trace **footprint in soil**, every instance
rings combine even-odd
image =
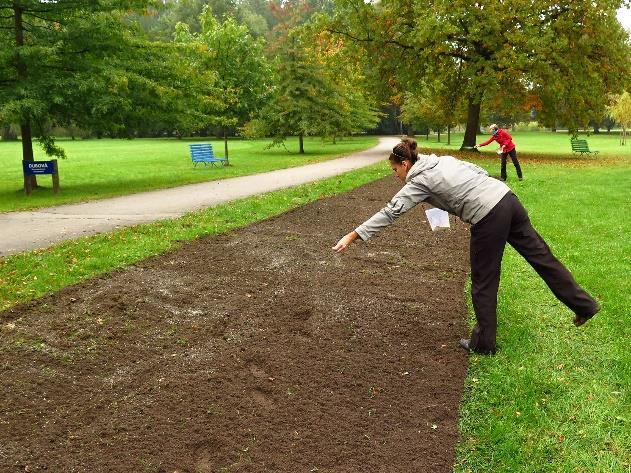
[[[217,471],[218,466],[231,463],[228,446],[216,439],[211,439],[210,442],[198,445],[195,451],[195,456],[197,459],[195,467],[195,472],[202,473],[211,473]]]
[[[260,389],[256,389],[252,391],[252,397],[257,404],[266,409],[271,409],[275,407],[274,401],[271,398],[269,394],[264,391]]]
[[[309,321],[313,315],[313,310],[310,308],[303,308],[296,311],[291,314],[291,317],[287,325],[290,331],[293,333],[303,337],[310,337],[312,331],[310,326]]]
[[[255,402],[259,405],[264,408],[269,409],[273,408],[275,405],[269,393],[262,388],[258,387],[253,389],[251,396]],[[268,375],[266,371],[254,363],[249,363],[248,368],[251,374],[257,381],[266,380],[272,380],[272,378]]]
[[[269,378],[268,374],[261,368],[252,362],[249,366],[249,370],[252,375],[257,379],[265,379]]]

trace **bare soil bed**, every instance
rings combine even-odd
[[[330,249],[341,236],[381,207],[401,185],[390,177],[339,196],[322,200],[228,234],[183,244],[177,250],[0,313],[0,472],[107,472],[451,472],[458,433],[457,420],[466,367],[466,354],[456,346],[458,338],[467,334],[463,288],[468,272],[468,227],[452,220],[453,230],[431,233],[420,205],[372,241],[353,245],[344,255],[335,255]]]

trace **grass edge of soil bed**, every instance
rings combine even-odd
[[[312,183],[247,198],[189,213],[179,218],[128,227],[120,230],[67,241],[50,247],[9,256],[0,260],[0,311],[43,296],[80,282],[135,263],[141,260],[170,251],[182,242],[230,231],[280,214],[319,199],[343,193],[388,175],[390,170],[384,162]]]

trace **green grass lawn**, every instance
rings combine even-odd
[[[52,192],[52,178],[48,175],[39,177],[37,182],[45,188],[35,191],[31,197],[24,196],[21,163],[21,142],[0,142],[0,164],[4,170],[0,178],[0,212],[28,209],[116,196],[198,182],[258,173],[312,163],[337,157],[374,146],[377,142],[377,137],[356,137],[339,140],[336,144],[322,142],[319,138],[305,138],[305,155],[297,154],[297,139],[288,140],[285,148],[279,147],[264,149],[270,140],[229,140],[230,163],[229,167],[199,165],[195,169],[190,160],[188,144],[195,141],[172,139],[96,140],[58,141],[66,151],[69,159],[59,161],[61,192],[57,197]],[[211,142],[217,155],[223,156],[224,142],[204,139],[196,142]],[[36,159],[47,159],[39,147],[35,144]]]
[[[529,131],[514,133],[510,131],[518,153],[522,152],[538,154],[571,155],[570,135],[565,132]],[[628,140],[626,145],[622,146],[619,143],[619,133],[613,133],[609,134],[601,133],[597,135],[592,134],[588,136],[584,134],[579,135],[581,139],[586,139],[591,150],[599,150],[598,156],[617,156],[631,159],[631,140]],[[437,135],[430,135],[428,141],[425,135],[416,136],[419,146],[423,147],[449,149],[458,150],[463,142],[463,133],[453,133],[451,137],[451,144],[447,146],[447,135],[442,133],[440,142],[437,141]],[[484,154],[494,154],[499,146],[495,141],[480,150]],[[485,141],[490,135],[486,134],[477,136],[477,144]]]

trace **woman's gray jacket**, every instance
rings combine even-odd
[[[434,206],[457,216],[467,223],[475,224],[487,215],[491,210],[511,189],[499,180],[489,177],[487,172],[476,165],[448,156],[439,157],[433,155],[419,155],[417,162],[411,167],[406,177],[406,184],[392,199],[386,206],[361,225],[355,229],[362,240],[367,240],[379,231],[393,223],[395,219],[421,202],[425,201]]]

